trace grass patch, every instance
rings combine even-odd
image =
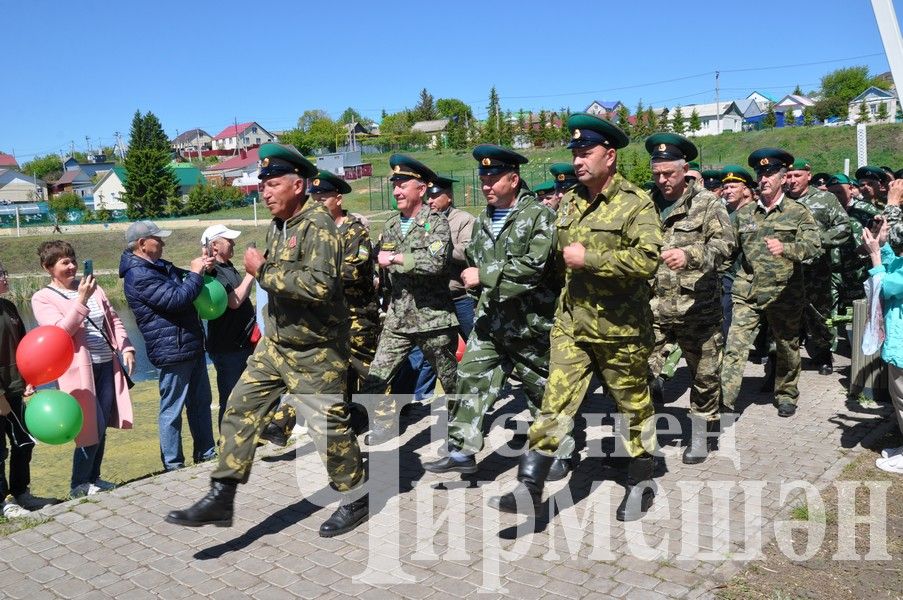
[[[805,521],[811,521],[821,523],[827,523],[826,515],[824,511],[810,511],[808,505],[804,504],[799,504],[791,510],[790,515],[794,520]]]

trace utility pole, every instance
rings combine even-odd
[[[200,164],[202,158],[199,134],[199,128],[195,128],[196,136],[196,149],[198,153],[197,157]]]
[[[91,154],[92,152],[91,150],[90,137],[86,135],[85,137],[86,141],[86,154]]]
[[[124,150],[122,146],[121,138],[121,134],[118,130],[114,134],[116,139],[116,143],[118,151],[119,151],[120,159],[124,161]]]
[[[720,88],[720,72],[716,70],[715,75],[715,89],[716,111],[716,134],[721,134],[721,121],[720,100],[719,96]]]
[[[239,155],[241,154],[241,142],[237,126],[237,117],[234,117],[234,131],[236,139],[236,154]]]

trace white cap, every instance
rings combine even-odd
[[[201,237],[201,243],[205,244],[217,238],[235,239],[242,233],[239,231],[230,229],[223,225],[213,225],[206,228]]]

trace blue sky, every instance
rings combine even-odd
[[[423,86],[436,98],[456,97],[470,104],[478,118],[485,116],[490,86],[496,85],[503,109],[584,108],[593,100],[623,100],[632,110],[639,99],[657,105],[714,102],[714,71],[721,71],[721,99],[741,98],[754,89],[781,97],[799,83],[805,92],[818,87],[821,75],[842,66],[867,65],[874,74],[889,70],[869,0],[802,0],[795,2],[738,3],[703,0],[678,3],[638,0],[626,2],[522,0],[515,2],[490,0],[362,2],[355,0],[328,3],[272,0],[264,3],[230,1],[74,2],[0,0],[0,18],[3,22],[3,84],[0,94],[0,151],[15,152],[21,164],[37,154],[85,148],[88,135],[92,146],[113,144],[115,130],[127,135],[134,110],[155,112],[169,135],[199,126],[213,135],[234,121],[256,120],[267,129],[289,129],[305,109],[324,109],[336,118],[348,105],[378,121],[382,109],[392,112],[414,105]],[[903,7],[896,1],[898,19]]]

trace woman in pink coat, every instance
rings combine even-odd
[[[135,351],[117,314],[92,274],[77,280],[77,262],[73,247],[66,241],[50,241],[41,243],[38,252],[42,266],[51,276],[50,284],[33,295],[32,304],[35,317],[40,325],[55,325],[64,329],[72,336],[75,347],[75,355],[71,366],[58,380],[59,388],[75,397],[82,409],[84,416],[83,427],[76,439],[71,482],[71,497],[83,496],[116,487],[100,478],[100,469],[104,451],[106,426],[127,429],[132,427],[133,413],[127,384],[123,371],[111,345],[119,352],[130,375],[135,365]]]

